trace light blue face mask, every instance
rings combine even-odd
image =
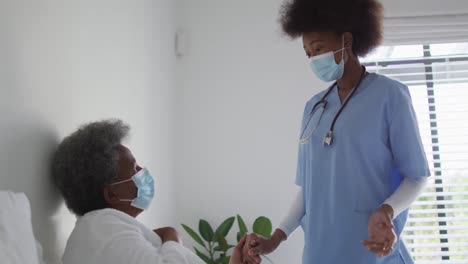
[[[155,190],[154,182],[154,178],[149,171],[145,167],[138,172],[130,179],[118,182],[112,184],[110,185],[115,185],[127,182],[133,180],[138,190],[137,193],[137,197],[133,199],[120,199],[120,201],[132,201],[131,206],[144,210],[146,210],[149,208],[154,196]]]
[[[317,77],[323,81],[327,82],[335,81],[342,78],[344,71],[344,52],[342,52],[342,56],[341,60],[339,64],[336,63],[334,55],[336,53],[344,50],[344,39],[343,42],[343,48],[337,51],[333,52],[331,51],[327,53],[311,57],[310,62],[310,67]]]

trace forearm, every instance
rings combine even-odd
[[[396,190],[383,204],[389,205],[393,210],[393,218],[397,217],[401,213],[405,210],[409,208],[414,201],[416,201],[424,189],[427,183],[427,178],[421,178],[415,179],[409,178],[405,178],[398,188]]]
[[[287,213],[284,217],[274,235],[275,235],[279,238],[284,236],[284,241],[300,224],[300,219],[304,216],[305,212],[303,202],[302,193],[302,189],[297,192],[297,193]]]

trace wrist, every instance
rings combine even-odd
[[[285,233],[280,229],[276,229],[273,234],[271,238],[272,241],[277,245],[278,245],[282,242],[288,239]]]
[[[166,234],[163,238],[163,243],[171,241],[174,242],[178,243],[180,242],[179,238],[177,234]]]
[[[164,238],[163,243],[170,242],[174,242],[179,243],[179,240],[176,238],[171,237],[166,239],[165,240]]]
[[[393,219],[394,217],[394,211],[392,207],[388,204],[384,204],[379,208],[382,210],[391,218],[389,219]]]

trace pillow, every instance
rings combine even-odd
[[[42,246],[38,240],[36,238],[36,249],[38,256],[37,255],[38,261],[38,263],[41,264],[47,264],[47,263],[44,259],[43,253],[43,249]]]
[[[0,259],[2,263],[15,264],[39,264],[38,257],[38,253],[36,247],[36,241],[33,234],[31,219],[31,214],[30,205],[28,200],[24,193],[15,193],[7,191],[0,191]]]

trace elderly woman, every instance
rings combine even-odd
[[[129,133],[129,127],[120,120],[106,120],[85,125],[65,139],[58,147],[53,160],[52,173],[55,183],[63,196],[68,207],[78,218],[74,229],[68,241],[63,258],[63,264],[129,264],[159,264],[166,263],[174,264],[203,263],[198,257],[181,245],[179,236],[174,228],[168,227],[151,230],[135,219],[141,212],[149,208],[154,195],[154,179],[148,169],[140,167],[130,150],[121,143]],[[240,248],[245,244],[245,237],[234,250],[231,259],[231,264],[241,264]]]

